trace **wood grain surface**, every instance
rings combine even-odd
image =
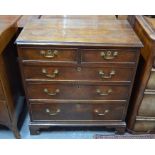
[[[67,45],[78,45],[101,46],[112,46],[133,47],[142,47],[142,45],[140,41],[133,30],[132,29],[130,25],[127,21],[115,20],[99,20],[101,21],[97,22],[94,20],[86,19],[88,20],[78,19],[40,19],[38,20],[34,20],[26,25],[17,40],[17,44],[29,44],[58,45],[62,44]]]
[[[98,20],[96,21],[100,20],[104,20],[102,19],[106,20],[105,19],[111,20],[115,20],[116,18],[116,16],[114,15],[43,15],[39,18],[44,19],[52,19],[56,18],[63,19],[82,19],[87,20],[89,19],[94,20]]]

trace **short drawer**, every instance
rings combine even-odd
[[[37,104],[39,103],[32,103],[34,104],[30,104],[31,113],[31,117],[32,121],[52,121],[57,120],[55,121],[78,120],[101,120],[106,121],[111,120],[115,120],[117,121],[122,120],[124,108],[124,103],[110,104],[111,103],[106,104],[106,103],[101,104],[95,103],[96,104],[86,103],[43,103]]]
[[[147,89],[154,89],[155,91],[155,69],[153,68],[152,68],[149,80],[148,79]]]
[[[131,82],[133,75],[134,68],[124,68],[110,67],[94,68],[90,68],[82,67],[84,68],[78,67],[51,67],[43,66],[45,67],[29,66],[24,66],[24,74],[27,81],[56,81],[54,80],[61,81],[71,81],[69,80],[76,81],[80,81],[107,82]]]
[[[0,82],[0,100],[4,100],[5,99],[3,90],[1,80]]]
[[[129,50],[111,49],[104,49],[100,50],[94,49],[84,49],[86,50],[82,50],[82,62],[89,63],[94,63],[92,62],[101,63],[135,63],[137,60],[137,52],[135,51]]]
[[[33,61],[38,60],[48,61],[52,62],[50,61],[57,62],[55,61],[62,62],[76,62],[77,60],[77,50],[75,49],[65,49],[49,48],[24,48],[19,51],[19,56],[24,60],[35,60]]]
[[[145,92],[145,94],[141,103],[138,113],[139,116],[142,116],[155,117],[155,92],[152,92],[148,91],[150,92]]]
[[[68,99],[83,100],[87,99],[96,100],[127,100],[129,93],[129,86],[125,86],[107,85],[90,85],[72,84],[58,84],[50,83],[34,84],[36,83],[30,84],[28,82],[27,87],[28,99]]]
[[[9,121],[9,114],[7,108],[6,102],[4,101],[0,101],[0,122],[2,122],[6,121],[4,122]]]

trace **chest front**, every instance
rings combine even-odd
[[[100,25],[97,29],[95,25],[76,25],[73,20],[69,21],[66,29],[57,21],[52,21],[54,25],[49,25],[49,21],[43,22],[37,21],[28,25],[17,40],[20,63],[25,90],[29,107],[31,121],[30,126],[31,134],[36,134],[40,128],[46,128],[53,125],[60,126],[102,126],[113,127],[123,132],[125,128],[125,118],[133,83],[139,56],[139,48],[141,44],[136,36],[131,37],[132,29],[128,36],[123,36],[127,33],[120,34],[125,38],[121,40],[116,37],[118,32],[109,29],[109,36],[107,37],[105,29],[109,27],[104,22],[99,24]],[[45,31],[39,31],[41,24],[45,25]],[[59,24],[59,28],[54,27],[55,22]],[[113,22],[119,30],[120,28],[113,20]],[[112,23],[107,22],[110,26]],[[33,29],[35,25],[37,29]],[[130,39],[130,43],[126,44]],[[138,44],[134,44],[136,40]]]

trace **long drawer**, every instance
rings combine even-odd
[[[122,49],[123,50],[117,49],[98,49],[100,50],[94,49],[86,49],[82,50],[82,62],[87,63],[95,63],[93,62],[98,63],[124,63],[124,64],[128,63],[132,63],[134,64],[136,62],[137,58],[137,53],[135,51]]]
[[[126,68],[108,67],[97,68],[77,67],[53,67],[41,66],[43,67],[37,66],[28,66],[24,65],[23,70],[25,77],[26,80],[29,81],[56,81],[54,80],[61,81],[80,80],[84,81],[103,82],[126,82],[130,83],[133,76],[133,68]]]
[[[27,88],[28,98],[31,99],[74,99],[78,100],[82,99],[84,100],[88,99],[93,100],[126,100],[128,99],[129,91],[129,86],[125,86],[107,85],[90,85],[72,84],[45,83],[45,82],[40,84],[36,83],[29,83],[27,84]]]
[[[62,63],[63,62],[73,62],[77,61],[77,49],[67,48],[62,49],[60,48],[56,49],[58,48],[23,48],[19,53],[20,58],[22,58],[24,60],[34,60],[51,61],[55,62],[57,61]]]
[[[30,104],[31,114],[31,120],[34,121],[52,121],[54,120],[59,121],[79,120],[83,120],[81,121],[87,120],[92,121],[99,120],[108,121],[112,120],[117,121],[121,121],[123,118],[124,107],[124,103],[119,102],[117,103],[93,103],[95,104],[89,103],[36,103]]]
[[[1,79],[0,81],[0,100],[4,100],[5,98],[2,86]]]

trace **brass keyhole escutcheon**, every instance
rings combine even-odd
[[[112,54],[112,52],[111,51],[107,51],[107,56],[111,56]]]
[[[47,54],[49,55],[53,55],[52,50],[47,50]]]
[[[81,104],[79,103],[76,104],[77,107],[81,107]]]
[[[83,69],[81,67],[77,67],[77,71],[79,72]]]

